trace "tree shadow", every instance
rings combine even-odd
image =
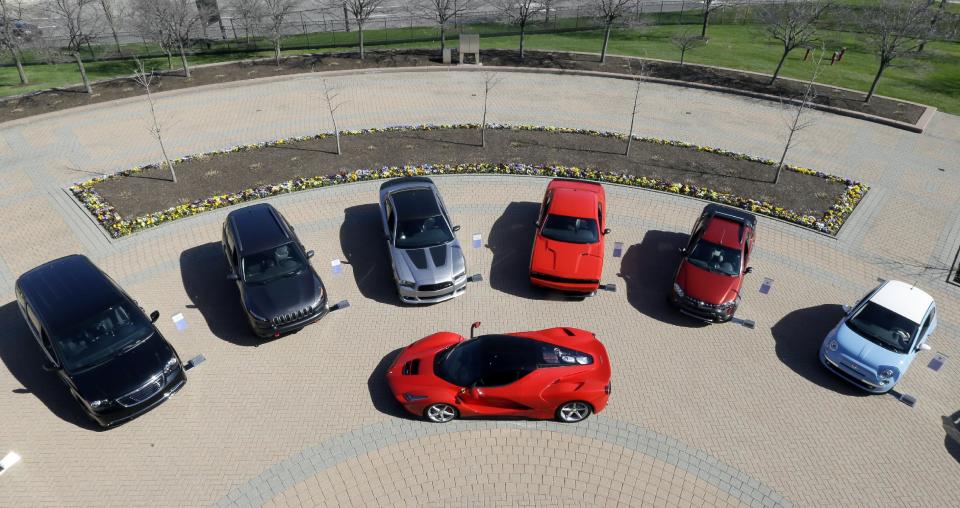
[[[359,291],[365,297],[377,302],[399,306],[400,302],[394,283],[390,259],[382,232],[383,231],[378,204],[373,203],[350,207],[344,210],[344,220],[340,229],[340,243],[343,254],[349,264]]]
[[[824,338],[846,313],[840,304],[825,304],[796,310],[786,315],[772,327],[772,333],[776,343],[775,348],[777,357],[797,374],[818,385],[844,395],[857,396],[867,396],[867,392],[858,389],[825,368],[820,362],[819,351]]]
[[[953,413],[950,417],[943,416],[943,426],[946,433],[944,445],[947,451],[958,462],[960,462],[960,411]]]
[[[184,289],[193,304],[187,308],[197,308],[203,317],[209,330],[220,339],[241,346],[256,346],[264,342],[256,337],[248,327],[246,316],[242,309],[238,291],[234,282],[225,278],[230,270],[220,242],[210,242],[183,251],[180,256],[180,270]]]
[[[641,243],[630,246],[624,254],[618,276],[622,278],[626,286],[628,302],[640,312],[659,321],[673,325],[689,327],[704,327],[706,323],[683,314],[671,305],[668,299],[671,291],[675,273],[680,261],[679,249],[688,243],[689,234],[654,230],[648,230]]]
[[[394,397],[390,389],[386,379],[386,373],[390,366],[404,348],[398,348],[389,353],[382,358],[368,379],[367,385],[371,400],[374,406],[379,412],[392,417],[414,420],[419,420],[404,408]]]
[[[503,213],[494,223],[489,233],[487,247],[493,252],[490,271],[490,286],[494,289],[508,294],[525,298],[544,299],[547,295],[546,291],[532,285],[529,280],[529,270],[534,238],[536,230],[535,224],[539,210],[540,204],[533,202],[513,202],[508,205]]]
[[[103,429],[84,414],[78,403],[71,395],[68,387],[58,378],[57,374],[45,371],[40,367],[47,361],[39,346],[24,322],[15,301],[0,307],[0,327],[4,332],[0,344],[0,357],[10,373],[23,387],[12,391],[18,394],[33,394],[55,415],[66,422],[90,431],[102,431]]]

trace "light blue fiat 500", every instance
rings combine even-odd
[[[824,340],[819,353],[821,361],[828,369],[861,389],[874,393],[885,393],[892,389],[904,374],[919,351],[931,349],[926,341],[937,326],[936,306],[932,297],[921,289],[899,281],[886,281],[851,308],[839,323],[829,332]]]

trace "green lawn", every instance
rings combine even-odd
[[[960,114],[960,43],[929,43],[925,51],[916,57],[895,62],[894,67],[887,70],[880,82],[877,93],[935,106],[946,112]],[[773,71],[780,53],[777,43],[767,37],[759,27],[752,25],[712,25],[708,32],[710,43],[687,53],[685,61],[768,73]],[[843,61],[835,66],[824,66],[819,82],[866,91],[876,70],[876,59],[865,46],[861,36],[845,32],[825,32],[822,36],[829,53],[844,46],[848,48]],[[613,32],[610,53],[674,60],[679,59],[679,52],[670,42],[671,35],[684,31],[698,32],[700,27],[692,25],[660,25],[641,30],[624,29]],[[20,94],[40,89],[77,83],[80,78],[75,64],[41,64],[26,67],[31,85],[19,86],[15,67],[0,67],[0,96]],[[527,49],[598,52],[601,45],[602,31],[527,35]],[[380,41],[439,37],[436,28],[411,28],[365,31],[365,39],[371,48],[440,47],[438,42],[410,42],[387,45],[373,45]],[[129,61],[93,62],[86,65],[88,75],[94,80],[130,74],[133,66]],[[810,76],[810,63],[802,61],[803,51],[798,50],[790,56],[781,73],[785,76],[804,79]],[[264,44],[265,51],[254,53],[236,53],[191,56],[192,65],[271,55]],[[357,35],[353,33],[313,34],[309,35],[309,44],[334,45],[355,42]],[[484,37],[480,45],[485,48],[517,48],[519,36]],[[295,36],[284,42],[287,46],[308,45],[307,36]],[[166,59],[151,59],[145,64],[159,69],[166,68]],[[321,49],[283,51],[287,54],[322,51]],[[456,46],[456,35],[448,38],[448,45]],[[483,31],[492,27],[472,27]],[[174,66],[180,65],[175,56]]]

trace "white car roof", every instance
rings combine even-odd
[[[872,297],[871,301],[903,316],[918,324],[922,321],[928,309],[933,302],[933,298],[926,292],[912,285],[899,281],[892,280],[885,283],[879,291]]]

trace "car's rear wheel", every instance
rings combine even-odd
[[[456,408],[451,405],[444,403],[437,403],[429,406],[424,412],[425,417],[430,421],[436,423],[447,423],[457,418],[458,412]]]
[[[562,405],[557,409],[556,414],[558,420],[567,423],[576,423],[584,420],[592,413],[592,409],[590,405],[582,401],[571,401]]]

